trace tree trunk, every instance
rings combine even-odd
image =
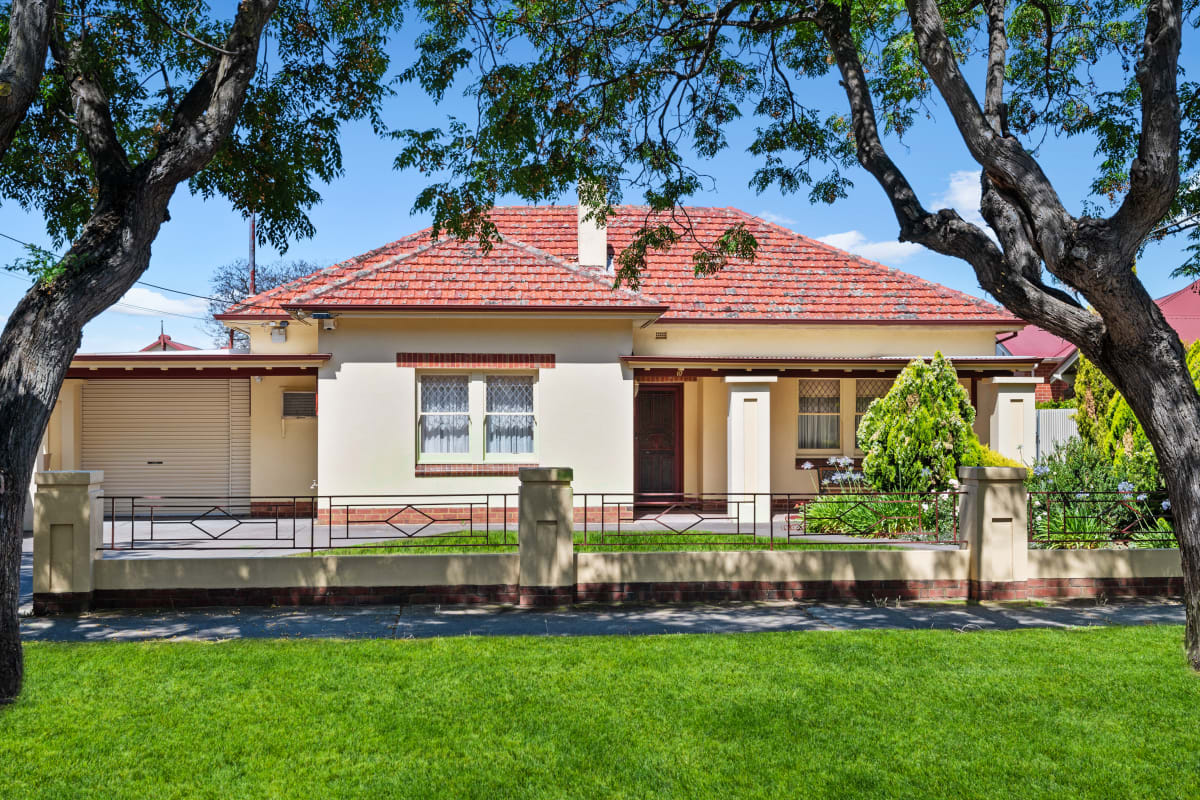
[[[52,291],[42,287],[33,287],[17,306],[0,336],[0,514],[0,703],[11,701],[20,693],[23,669],[17,616],[23,517],[28,488],[44,431],[57,398],[63,377],[79,342],[82,322],[65,317],[54,301]]]
[[[150,247],[162,224],[174,185],[152,189],[132,185],[93,215],[62,264],[63,272],[49,283],[34,285],[18,304],[0,336],[0,568],[0,704],[14,700],[20,693],[23,671],[18,622],[19,570],[24,506],[41,440],[71,361],[80,344],[83,326],[122,296],[144,272],[150,261]]]
[[[1125,347],[1088,355],[1114,383],[1134,411],[1155,450],[1171,502],[1171,511],[1180,552],[1186,615],[1184,644],[1188,661],[1193,669],[1200,670],[1200,493],[1200,396],[1187,369],[1182,346],[1177,335],[1158,314],[1150,319],[1127,327],[1116,333],[1135,333],[1137,341],[1128,343]]]

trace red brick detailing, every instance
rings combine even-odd
[[[1064,399],[1071,388],[1067,383],[1061,380],[1051,382],[1051,377],[1060,368],[1060,363],[1056,361],[1043,361],[1034,369],[1033,376],[1043,378],[1044,382],[1035,386],[1035,401],[1055,401]]]
[[[552,353],[444,353],[428,352],[426,353],[397,353],[397,366],[415,368],[457,368],[504,369],[538,369],[555,367],[556,356]]]
[[[1027,598],[1027,581],[1000,582],[969,581],[967,598],[976,601],[1000,601],[1023,600]]]
[[[523,607],[552,607],[569,606],[575,602],[576,591],[574,587],[543,587],[519,586],[519,605]]]
[[[315,606],[437,604],[459,605],[468,604],[516,604],[519,600],[517,587],[513,585],[453,585],[448,586],[360,587],[298,587],[227,589],[98,590],[93,593],[91,605],[93,609],[145,608],[187,608],[221,606]]]
[[[77,613],[89,610],[92,605],[93,594],[85,592],[75,593],[33,593],[33,613],[37,616],[70,613]]]
[[[294,517],[298,519],[307,519],[312,517],[314,512],[314,500],[298,500],[294,501],[252,501],[250,507],[251,517],[257,517],[289,519]]]
[[[963,599],[967,594],[966,580],[897,581],[729,581],[699,582],[578,584],[575,598],[580,602],[644,602],[663,603],[787,600],[850,600],[867,602],[898,599],[913,600]]]
[[[415,477],[516,477],[521,469],[537,467],[539,465],[527,463],[517,464],[416,464],[415,469]]]
[[[1148,577],[1144,578],[1078,578],[1032,579],[1027,581],[1027,597],[1044,599],[1057,598],[1096,597],[1102,595],[1112,598],[1135,597],[1181,596],[1183,592],[1183,577]]]
[[[665,374],[648,374],[640,373],[635,375],[635,383],[658,384],[671,384],[685,382],[694,382],[698,380],[698,376],[694,375],[682,375],[684,376]]]
[[[356,524],[384,524],[388,522],[398,525],[418,526],[428,523],[448,524],[452,523],[465,524],[469,522],[477,526],[491,524],[516,524],[518,516],[517,497],[512,497],[506,508],[502,498],[494,498],[490,505],[446,507],[405,506],[385,507],[340,507],[328,508],[318,509],[317,524],[329,524],[332,520],[333,525]]]

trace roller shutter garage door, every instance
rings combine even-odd
[[[168,379],[160,380],[90,380],[83,386],[81,454],[83,469],[104,471],[104,490],[106,497],[179,495],[223,497],[249,495],[249,389],[247,380]]]

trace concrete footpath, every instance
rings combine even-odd
[[[1184,623],[1183,605],[1174,602],[1038,605],[903,604],[883,607],[850,604],[750,603],[715,606],[624,607],[584,606],[562,611],[521,610],[505,607],[461,607],[403,606],[209,609],[143,612],[110,611],[48,617],[30,617],[32,593],[32,547],[23,552],[21,579],[22,638],[27,641],[133,641],[168,639],[209,641],[238,638],[406,638],[519,635],[534,636],[643,635],[683,633],[713,633],[882,629],[935,629],[969,631]]]
[[[210,609],[154,612],[103,612],[66,616],[24,618],[21,626],[24,641],[133,641],[159,639],[216,640],[239,638],[418,638],[461,636],[571,636],[886,629],[936,629],[970,631],[1184,623],[1182,604],[1160,602],[1152,603],[1076,606],[1022,606],[916,605],[884,608],[859,605],[772,603],[718,606],[628,607],[581,607],[559,611],[539,611],[492,607],[438,607],[428,606],[335,608]]]

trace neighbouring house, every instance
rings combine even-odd
[[[139,352],[159,351],[163,352],[176,351],[194,351],[200,349],[196,347],[175,341],[168,335],[164,332],[153,342],[149,345],[141,349]]]
[[[952,359],[978,413],[975,427],[982,441],[1011,458],[1033,459],[1035,357],[996,354],[996,336],[1019,331],[1025,323],[987,302],[844,252],[732,208],[683,208],[702,242],[743,224],[759,243],[753,262],[733,261],[714,277],[693,276],[691,241],[651,255],[640,287],[613,289],[612,261],[650,219],[645,208],[622,207],[604,229],[582,220],[575,206],[498,208],[492,217],[504,239],[486,252],[478,243],[415,234],[246,300],[217,317],[249,337],[249,352],[183,350],[76,356],[46,435],[46,463],[53,469],[103,469],[107,495],[312,496],[404,493],[443,494],[516,491],[518,469],[533,464],[574,467],[576,491],[670,493],[815,492],[818,466],[832,456],[859,457],[854,434],[862,413],[910,360],[941,351]]]
[[[1066,400],[1074,397],[1074,384],[1079,351],[1072,343],[1041,328],[1030,325],[1018,332],[997,336],[997,351],[1003,354],[1031,358],[1038,361],[1034,374],[1044,379],[1036,388],[1036,400],[1040,402]],[[1176,330],[1185,346],[1200,338],[1200,280],[1155,301],[1172,327]]]

